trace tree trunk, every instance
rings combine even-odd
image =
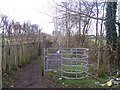
[[[97,36],[98,39],[98,44],[99,44],[98,48],[99,48],[98,58],[97,67],[97,72],[99,73],[97,73],[99,77],[104,77],[105,75],[105,60],[104,56],[105,58],[105,53],[103,45],[104,44],[103,41],[104,40],[103,37],[103,21],[102,19],[101,24],[100,37]],[[96,23],[96,27],[98,27],[98,20]],[[103,11],[104,13],[104,9],[105,3],[103,7]],[[96,28],[96,30],[98,33],[98,29],[97,31],[98,28]],[[104,18],[104,14],[103,12],[103,16]],[[98,8],[98,6],[96,6],[97,8]],[[96,34],[97,35],[99,34],[96,33]],[[98,18],[98,15],[97,16]],[[97,42],[97,41],[96,40],[96,42]],[[97,10],[98,10],[98,9],[97,9]]]
[[[104,57],[105,54],[103,48],[104,47],[101,47],[98,54],[98,63],[97,67],[98,77],[104,77],[105,75],[105,67],[104,62],[105,58],[104,60],[105,55]]]
[[[107,2],[106,13],[106,37],[107,41],[108,53],[108,69],[110,70],[109,74],[111,74],[113,70],[112,69],[113,65],[115,65],[114,61],[115,62],[116,61],[115,56],[115,52],[117,45],[117,35],[115,23],[116,21],[116,13],[117,3],[115,2]]]
[[[66,10],[65,15],[66,13],[66,18],[65,16],[66,22],[66,30],[67,42],[67,47],[70,47],[70,32],[69,27],[70,15],[67,9],[68,8],[67,3],[65,5],[66,9],[65,7]]]
[[[3,25],[2,37],[2,63],[4,60],[4,46],[5,42],[4,31],[4,27]],[[5,70],[6,68],[7,67],[3,67],[3,72],[7,70]]]
[[[119,26],[119,31],[118,44],[117,55],[118,59],[117,57],[117,62],[116,62],[119,69],[120,67],[120,24]]]
[[[97,45],[98,37],[98,19],[97,19],[96,24],[96,36],[95,45]],[[98,18],[99,11],[98,7],[98,3],[96,2],[97,15],[97,17]]]
[[[81,40],[81,14],[79,14],[79,40],[80,38]],[[81,13],[81,2],[79,2],[79,9]],[[82,41],[80,40],[79,41],[78,43],[80,43]]]

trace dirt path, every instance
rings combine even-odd
[[[41,71],[41,67],[39,63],[35,63],[33,64],[27,65],[27,66],[23,68],[20,72],[17,73],[15,78],[16,78],[14,86],[16,88],[53,88],[57,87],[54,83],[49,80],[47,80],[42,76]]]

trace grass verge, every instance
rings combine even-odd
[[[61,79],[60,71],[55,72],[57,71],[50,71],[52,72],[48,72],[46,76],[47,79],[50,79],[59,86],[66,88],[108,88],[106,89],[115,88],[120,88],[120,86],[114,85],[113,85],[110,87],[106,86],[108,85],[102,86],[102,84],[106,84],[108,80],[109,81],[110,80],[108,76],[104,77],[105,78],[100,78],[94,75],[96,77],[100,79],[101,81],[98,80],[88,75],[88,77],[77,80],[64,79],[64,78]],[[93,72],[95,71],[91,71],[94,69],[90,68],[89,71],[90,72],[92,73]],[[99,84],[95,84],[98,83],[99,82]]]

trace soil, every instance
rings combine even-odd
[[[19,88],[56,88],[57,86],[57,88],[61,86],[56,85],[54,82],[49,79],[49,81],[46,77],[45,79],[45,76],[42,76],[42,72],[40,71],[42,71],[40,63],[36,62],[38,63],[30,64],[28,65],[23,68],[22,69],[21,71],[17,72],[16,76],[15,77],[15,83],[10,87]]]

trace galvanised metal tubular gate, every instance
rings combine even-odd
[[[62,78],[71,79],[80,79],[84,78],[88,76],[88,49],[86,48],[71,48],[69,49],[65,49],[61,50],[61,76]]]
[[[50,71],[59,70],[61,66],[60,64],[61,60],[61,56],[59,52],[58,54],[58,49],[54,48],[44,48],[44,71]]]
[[[44,71],[49,71],[60,70],[61,74],[62,79],[63,78],[70,79],[80,79],[84,78],[88,76],[88,49],[86,48],[67,48],[61,49],[57,50],[59,49],[50,48],[46,48],[45,50],[44,48]]]

